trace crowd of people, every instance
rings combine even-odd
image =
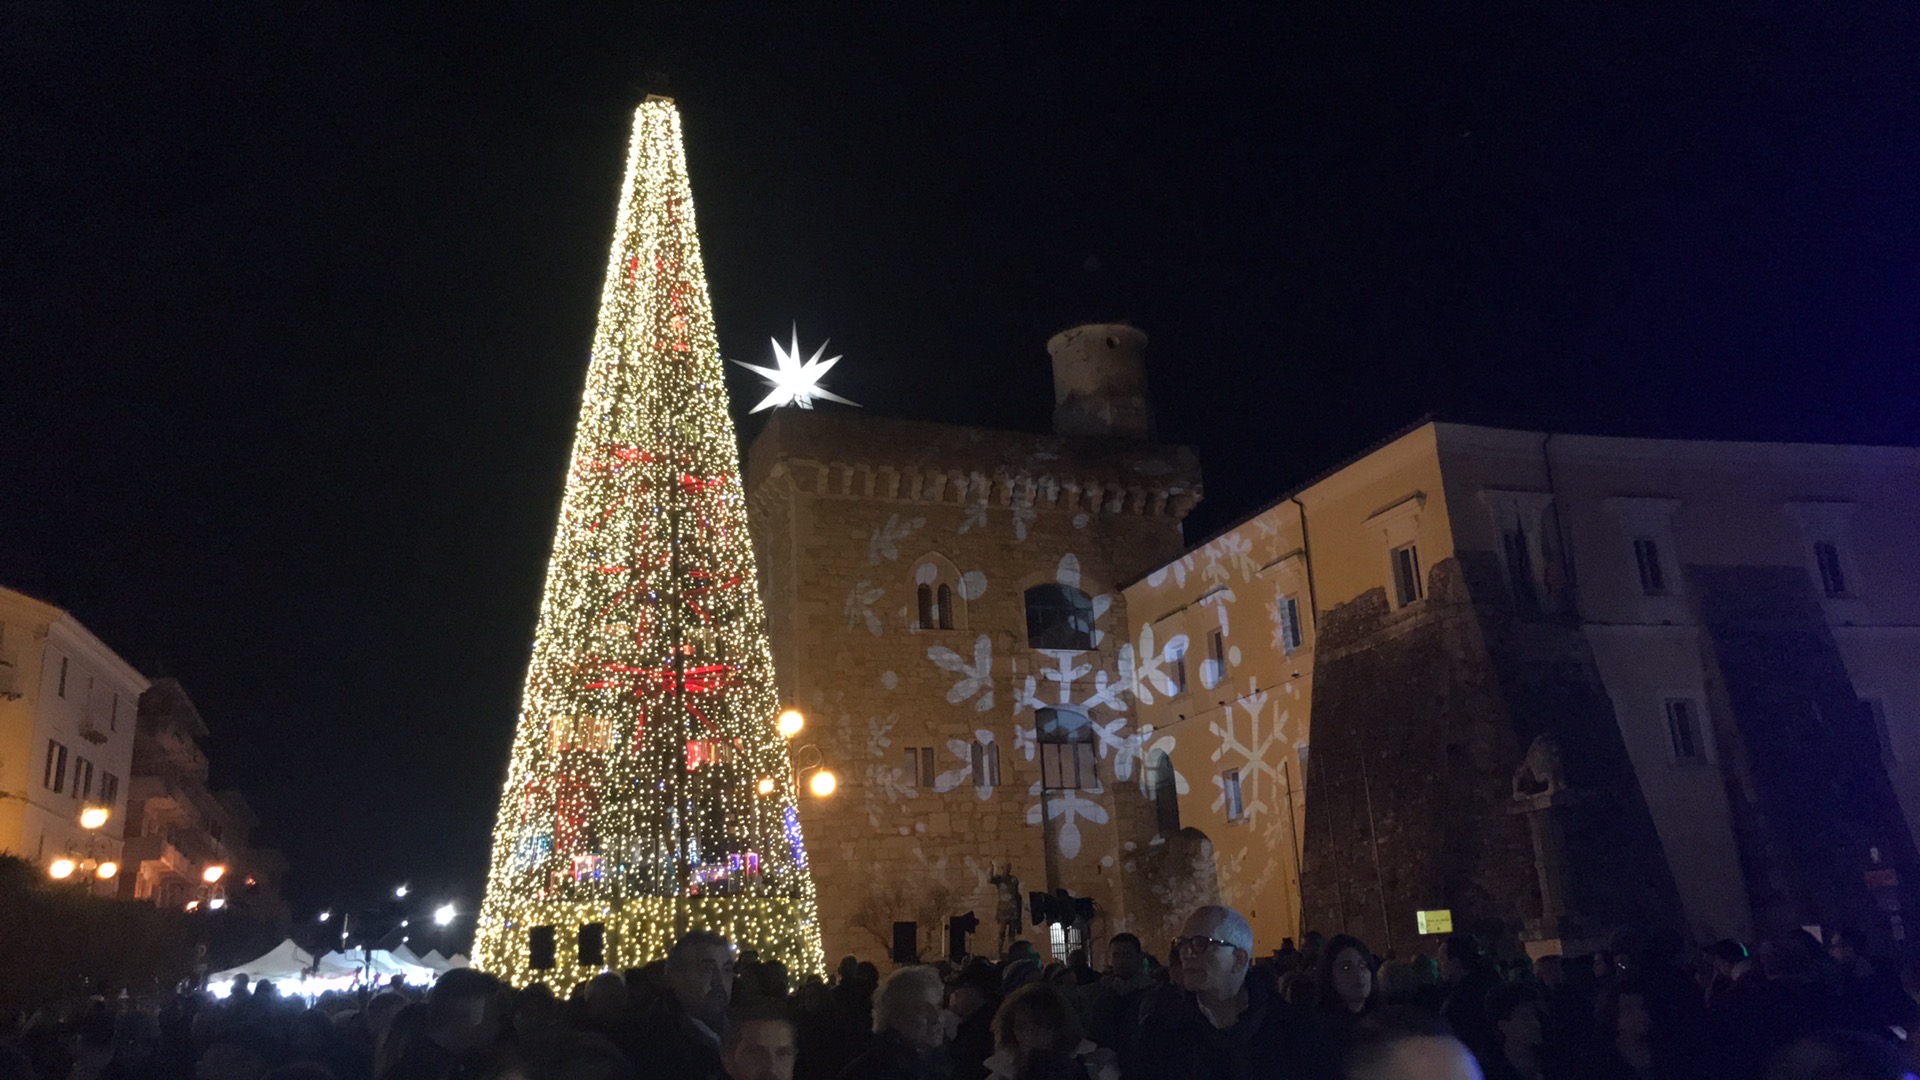
[[[1096,970],[1084,949],[1049,962],[1023,941],[1005,959],[902,965],[888,974],[848,956],[832,978],[791,987],[785,969],[708,932],[684,935],[662,962],[560,989],[538,984],[515,990],[476,970],[452,970],[424,994],[402,985],[305,1001],[240,979],[223,1000],[197,990],[155,1004],[95,999],[71,1014],[43,1010],[0,1036],[0,1080],[877,1080],[1609,1080],[1902,1080],[1910,1077],[1908,1035],[1920,1020],[1920,1006],[1892,964],[1863,955],[1857,933],[1788,934],[1749,948],[1729,940],[1698,950],[1671,932],[1619,938],[1612,952],[1500,962],[1472,935],[1447,936],[1435,957],[1381,959],[1359,938],[1310,936],[1260,956],[1248,921],[1228,907],[1195,910],[1161,963],[1128,933],[1105,942],[1106,970]]]

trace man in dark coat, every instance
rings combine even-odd
[[[636,1053],[632,1063],[640,1080],[720,1080],[723,1074],[721,1054],[735,974],[735,958],[731,942],[719,935],[699,930],[682,936],[669,951],[665,967],[667,991],[641,1021],[635,1045],[645,1050]]]
[[[1338,1074],[1332,1052],[1307,1010],[1282,1001],[1273,979],[1252,969],[1253,934],[1245,918],[1231,908],[1210,905],[1193,912],[1175,945],[1179,960],[1179,988],[1159,993],[1144,1006],[1132,1055],[1128,1080],[1329,1080]]]

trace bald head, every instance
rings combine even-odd
[[[1442,1021],[1422,1011],[1406,1007],[1390,1007],[1373,1014],[1361,1026],[1347,1058],[1345,1074],[1348,1080],[1484,1080],[1474,1057]]]

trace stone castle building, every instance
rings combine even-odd
[[[1162,935],[1165,911],[1212,887],[1203,844],[1157,830],[1155,805],[1143,785],[1145,746],[1137,724],[1134,660],[1119,584],[1177,556],[1184,546],[1180,522],[1201,496],[1199,467],[1191,449],[1153,442],[1144,371],[1145,335],[1129,326],[1095,325],[1068,330],[1049,341],[1057,389],[1053,434],[1043,435],[887,419],[845,410],[778,411],[748,451],[746,484],[782,698],[810,718],[792,747],[798,770],[830,769],[840,780],[833,796],[802,798],[802,816],[829,957],[891,953],[897,924],[912,923],[921,955],[944,954],[948,917],[971,912],[981,920],[974,951],[996,951],[1003,917],[1028,910],[1027,893],[1060,891],[1095,902],[1094,934],[1132,927]],[[1046,949],[1050,931],[1021,917],[1020,933]]]
[[[1212,838],[1223,899],[1249,912],[1263,944],[1308,928],[1351,932],[1402,955],[1436,945],[1419,913],[1446,912],[1452,923],[1540,953],[1594,948],[1612,928],[1633,923],[1687,926],[1699,941],[1846,921],[1883,940],[1897,931],[1915,873],[1914,826],[1920,819],[1920,548],[1920,450],[1603,438],[1426,423],[1297,489],[1123,588],[1140,671],[1158,673],[1173,691],[1140,701],[1135,717],[1168,752],[1180,821]]]

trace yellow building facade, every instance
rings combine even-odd
[[[131,770],[138,701],[149,682],[66,611],[16,591],[0,587],[0,849],[27,859],[44,871],[103,895],[114,895],[123,858],[121,838]],[[81,822],[89,809],[107,813],[98,824]]]

